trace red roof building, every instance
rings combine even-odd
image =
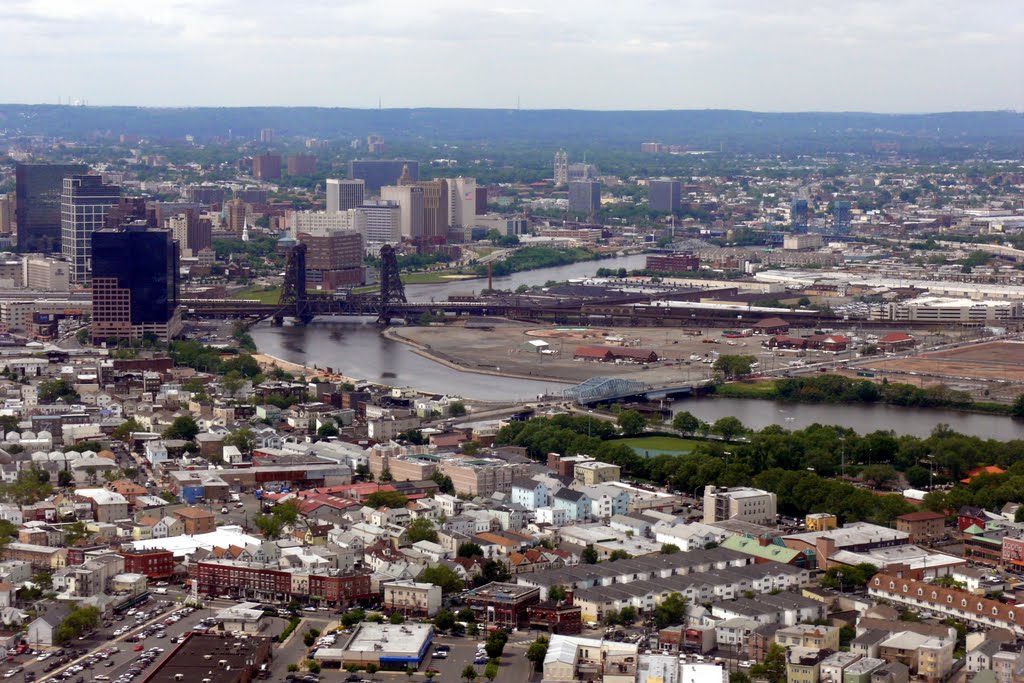
[[[817,334],[806,337],[807,344],[809,348],[817,349],[829,352],[838,352],[845,351],[848,347],[850,343],[850,339],[842,335],[832,334]]]
[[[887,352],[893,352],[913,348],[916,344],[916,340],[910,335],[904,332],[895,332],[884,336],[879,340],[878,345],[881,350]]]
[[[755,334],[766,335],[784,335],[788,334],[790,327],[789,323],[782,319],[777,317],[772,317],[761,320],[751,326]]]

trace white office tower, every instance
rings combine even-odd
[[[476,214],[476,182],[474,178],[460,177],[448,180],[449,198],[449,224],[453,227],[471,227],[475,224]]]
[[[85,283],[91,278],[91,238],[94,231],[103,228],[109,208],[119,202],[120,190],[119,186],[103,184],[101,175],[68,175],[63,180],[61,199],[61,250],[69,264],[70,279],[74,283]]]
[[[381,186],[381,200],[395,202],[400,208],[401,218],[401,236],[410,239],[420,238],[424,236],[425,217],[424,191],[422,187],[411,185]]]
[[[569,179],[568,174],[568,154],[563,150],[559,150],[554,156],[554,182],[556,186],[567,184]]]
[[[354,211],[355,218],[354,229],[361,234],[368,249],[372,251],[371,245],[396,244],[402,241],[401,207],[397,203],[385,200],[380,201],[368,201]]]
[[[324,211],[291,211],[288,215],[288,221],[289,233],[294,237],[300,233],[304,233],[317,237],[327,236],[334,232],[355,230],[355,209],[336,212]]]
[[[365,182],[360,179],[326,179],[326,211],[333,213],[357,208],[363,204],[365,197]]]

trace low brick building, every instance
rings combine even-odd
[[[528,606],[527,611],[530,627],[545,630],[551,633],[560,634],[579,634],[582,630],[581,608],[573,604],[573,591],[567,591],[565,599],[561,601],[554,601],[550,600]]]
[[[157,550],[131,550],[118,553],[124,558],[125,566],[124,573],[141,574],[150,579],[166,579],[173,576],[175,564],[174,556],[171,551]]]
[[[910,543],[919,543],[928,542],[942,537],[945,533],[945,516],[941,513],[923,510],[896,516],[896,528],[909,534]]]

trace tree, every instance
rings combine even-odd
[[[432,522],[428,519],[424,517],[420,517],[413,520],[407,527],[407,536],[409,543],[415,543],[421,541],[429,541],[434,543],[438,543],[438,534]]]
[[[756,361],[756,357],[749,355],[739,355],[730,354],[726,355],[720,355],[713,365],[714,370],[720,372],[727,378],[736,378],[745,376],[751,373],[752,366]]]
[[[529,647],[526,654],[527,659],[533,662],[535,670],[540,670],[547,653],[549,639],[543,636],[539,636]]]
[[[620,413],[617,420],[618,425],[624,435],[633,436],[642,433],[646,425],[646,419],[638,412],[634,410],[627,410]]]
[[[899,474],[893,466],[888,464],[872,464],[864,467],[861,472],[861,478],[871,483],[876,488],[882,488],[889,484],[899,480]]]
[[[661,554],[669,555],[679,553],[680,549],[677,545],[673,544],[663,544],[660,551]]]
[[[585,564],[597,564],[599,560],[599,557],[597,552],[592,545],[587,545],[581,554],[581,561]]]
[[[277,518],[272,515],[258,515],[254,521],[256,526],[262,533],[267,540],[274,540],[279,539],[283,531],[283,523]]]
[[[632,559],[633,556],[628,552],[622,549],[616,549],[609,554],[608,560],[611,562],[621,559]]]
[[[144,426],[133,417],[127,420],[114,429],[111,435],[112,438],[119,441],[125,442],[130,438],[130,434],[134,432],[140,432],[144,430]]]
[[[396,491],[376,491],[367,496],[366,505],[375,509],[382,507],[393,509],[403,508],[408,503],[408,499],[403,495]],[[385,481],[382,477],[381,482]]]
[[[687,435],[691,435],[697,432],[700,426],[701,421],[688,411],[681,411],[674,416],[672,422],[673,429]]]
[[[371,662],[366,665],[365,669],[368,675],[372,676],[379,671],[379,666]]]
[[[244,385],[245,381],[241,375],[237,370],[233,370],[226,373],[220,380],[220,385],[229,396],[234,397]]]
[[[1011,415],[1016,418],[1024,418],[1024,392],[1016,398],[1011,407]]]
[[[505,563],[490,559],[483,563],[480,574],[475,580],[476,585],[482,585],[493,582],[506,582],[511,581],[512,577]]]
[[[344,627],[349,628],[360,622],[365,618],[365,613],[363,609],[357,609],[346,611],[341,617],[341,622]]]
[[[456,615],[447,609],[440,609],[434,619],[434,626],[440,631],[447,631],[454,627],[456,622]]]
[[[74,639],[96,628],[100,621],[100,610],[93,606],[82,606],[73,609],[58,627],[55,635],[58,642],[64,643]]]
[[[466,586],[461,578],[448,566],[441,564],[429,566],[424,569],[417,578],[418,582],[431,583],[442,588],[443,593],[447,594],[460,591]]]
[[[567,595],[566,587],[559,585],[548,588],[548,600],[555,602],[563,601]]]
[[[76,403],[81,399],[71,383],[63,379],[57,379],[43,382],[38,386],[38,399],[41,404],[51,404],[61,400],[66,403]]]
[[[187,415],[177,417],[167,429],[163,433],[164,438],[169,439],[179,439],[187,441],[192,441],[199,432],[199,427],[195,420],[192,416]]]
[[[786,652],[784,648],[776,643],[772,643],[769,648],[764,661],[753,666],[750,671],[750,675],[754,677],[767,679],[771,683],[786,683],[787,679],[786,670]]]
[[[485,642],[485,650],[489,659],[496,659],[502,655],[504,647],[508,640],[508,636],[503,630],[492,631]]]
[[[618,623],[625,626],[631,625],[635,622],[638,615],[635,607],[629,605],[622,608],[619,612],[619,618]]]
[[[81,521],[76,521],[64,527],[64,541],[67,546],[75,545],[79,540],[88,539],[91,535],[85,522]]]
[[[399,625],[404,623],[405,619],[403,615],[397,612],[392,614],[389,618],[389,622],[394,625]]]
[[[454,401],[449,403],[448,410],[449,415],[453,417],[460,417],[466,415],[467,411],[465,405],[460,401]]]
[[[457,551],[457,557],[469,558],[477,556],[483,556],[483,549],[477,544],[467,540],[459,545]]]
[[[475,614],[471,608],[465,607],[458,612],[457,616],[458,620],[469,624],[475,622]]]
[[[492,661],[485,666],[484,673],[484,677],[488,679],[489,681],[493,681],[498,676],[499,672],[499,667],[497,663]]]
[[[460,677],[469,683],[472,683],[477,677],[477,672],[475,668],[471,665],[467,665],[463,670]]]
[[[74,477],[71,472],[66,470],[62,470],[58,472],[58,485],[61,487],[66,487],[70,485],[74,482]]]
[[[242,454],[247,455],[251,454],[256,444],[256,435],[251,429],[243,428],[230,433],[224,440],[224,446],[235,446]]]
[[[733,416],[725,416],[715,421],[711,428],[712,432],[721,436],[723,440],[728,442],[733,440],[733,438],[747,431],[746,428],[740,420]]]
[[[311,673],[315,674],[319,674],[321,671],[321,666],[318,661],[312,660],[307,660],[306,665],[307,670]]]
[[[431,477],[431,478],[438,486],[440,492],[451,495],[455,493],[453,483],[450,477],[437,469]]]
[[[0,519],[0,553],[4,550],[13,539],[17,538],[18,530],[18,526],[6,519]]]
[[[318,438],[323,439],[327,439],[333,437],[337,437],[340,433],[336,426],[332,424],[324,424],[318,428],[317,433]]]
[[[729,674],[729,683],[750,683],[750,677],[745,673],[741,671],[737,671]]]
[[[684,617],[687,604],[687,598],[678,593],[672,593],[663,600],[660,604],[655,607],[654,614],[654,620],[658,630],[682,623]]]

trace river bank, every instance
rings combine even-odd
[[[889,383],[884,384],[837,374],[797,377],[787,381],[811,385],[812,393],[816,384],[829,384],[827,396],[821,396],[819,392],[806,395],[802,392],[779,392],[780,383],[788,380],[770,379],[727,383],[714,387],[712,393],[721,398],[768,400],[797,405],[881,405],[926,409],[939,409],[991,415],[1012,416],[1012,405],[1002,403],[960,400],[959,392],[942,391],[936,388],[922,389],[911,384]],[[844,397],[836,392],[835,383],[846,383],[847,392],[856,396],[862,393],[857,387],[876,386],[877,393],[862,399]]]

